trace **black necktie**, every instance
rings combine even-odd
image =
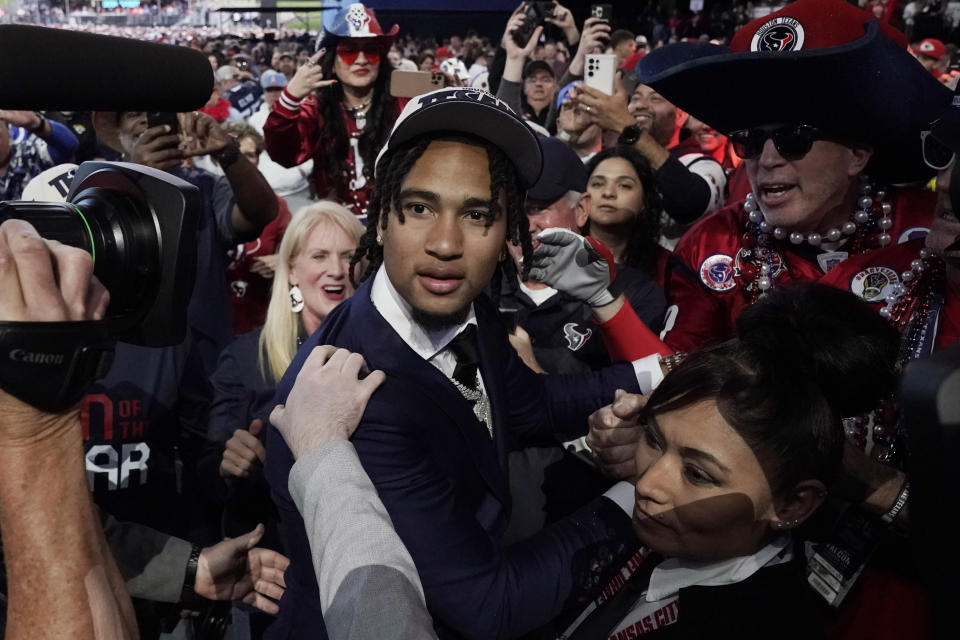
[[[473,390],[477,388],[478,353],[476,334],[476,325],[469,325],[450,342],[448,347],[458,361],[453,374],[454,379],[469,389]]]

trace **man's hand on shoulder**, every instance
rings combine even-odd
[[[383,371],[373,371],[361,379],[360,374],[368,369],[361,355],[326,345],[314,348],[299,372],[285,404],[275,407],[269,420],[280,432],[296,459],[311,449],[332,440],[349,438],[358,426],[370,397],[385,379]]]

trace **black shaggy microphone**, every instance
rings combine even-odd
[[[126,111],[143,110],[177,112],[190,111],[201,107],[209,100],[213,87],[213,71],[207,57],[200,52],[184,47],[151,43],[131,39],[32,26],[4,25],[0,27],[0,108],[27,110],[85,110]]]

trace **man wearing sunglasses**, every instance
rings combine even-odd
[[[680,43],[650,53],[636,67],[639,79],[679,106],[728,136],[744,161],[752,192],[745,202],[734,203],[697,223],[677,244],[675,267],[668,281],[668,297],[678,307],[675,323],[663,338],[674,349],[688,351],[715,340],[729,338],[737,315],[765,292],[792,281],[815,281],[849,257],[926,234],[935,201],[930,192],[889,186],[924,180],[930,173],[921,160],[919,134],[949,101],[949,93],[909,55],[904,35],[841,0],[800,0],[748,24],[735,34],[730,47]],[[860,283],[868,295],[885,295],[882,279],[891,287],[899,282],[901,274],[885,269]]]

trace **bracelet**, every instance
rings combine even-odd
[[[687,353],[683,352],[677,352],[665,357],[662,357],[660,362],[661,366],[664,370],[668,374],[687,357]]]
[[[895,502],[888,512],[887,512],[881,516],[881,521],[887,524],[892,524],[894,520],[904,507],[909,499],[910,487],[910,481],[908,478],[904,483]]]
[[[237,141],[231,135],[228,139],[227,144],[220,150],[213,154],[221,169],[225,170],[238,161],[241,155]]]
[[[194,589],[198,570],[199,559],[202,549],[200,545],[193,544],[190,555],[187,563],[181,597],[181,602],[194,602],[204,599],[196,593]]]

